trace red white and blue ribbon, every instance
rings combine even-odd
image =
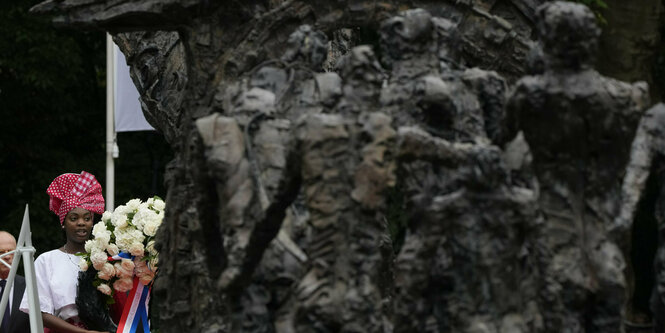
[[[150,287],[143,284],[139,281],[138,277],[135,276],[133,282],[133,286],[128,297],[127,302],[124,307],[122,315],[116,333],[132,333],[136,332],[138,327],[142,327],[144,333],[149,333],[150,331],[148,317],[148,304],[150,297]]]
[[[133,260],[133,256],[130,254],[125,252],[121,252],[118,254],[113,256],[109,256],[107,260],[110,261],[118,261],[124,259],[129,259]]]
[[[142,327],[144,333],[150,333],[148,315],[148,305],[150,297],[150,287],[143,284],[139,281],[138,277],[134,276],[133,281],[133,286],[129,293],[126,304],[124,306],[122,315],[116,333],[135,333],[139,327]],[[118,261],[124,259],[128,259],[133,260],[134,258],[131,254],[124,252],[120,252],[119,254],[108,257],[108,261]]]

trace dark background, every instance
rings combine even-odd
[[[64,241],[57,216],[48,210],[48,196],[45,191],[52,179],[65,172],[79,173],[84,170],[94,174],[104,189],[106,178],[105,120],[106,66],[105,33],[101,31],[84,32],[54,28],[48,20],[28,13],[28,9],[39,0],[0,1],[0,228],[18,236],[25,207],[29,203],[33,245],[37,250],[37,254],[62,246]],[[161,134],[152,131],[118,133],[119,156],[115,161],[115,206],[134,198],[146,199],[155,195],[165,198],[163,179],[164,166],[173,156]]]

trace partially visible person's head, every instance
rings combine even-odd
[[[4,254],[16,249],[16,241],[14,237],[9,233],[4,231],[0,231],[0,255]],[[7,279],[10,269],[6,266],[0,262],[0,279]],[[8,263],[7,264],[11,265],[13,261],[14,254],[11,254],[4,256],[1,259]]]
[[[58,216],[61,224],[66,230],[65,218],[77,218],[67,222],[74,222],[80,217],[89,216],[91,222],[95,213],[102,215],[104,211],[104,199],[102,195],[102,187],[93,175],[84,171],[79,174],[68,173],[56,177],[48,187],[47,192],[50,197],[49,209]]]

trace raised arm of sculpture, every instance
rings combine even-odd
[[[418,127],[400,127],[398,131],[398,157],[402,160],[406,161],[415,160],[423,160],[434,161],[442,165],[451,166],[455,166],[467,163],[470,158],[480,155],[482,151],[488,150],[488,146],[468,143],[463,143],[451,142],[441,138],[434,137]]]

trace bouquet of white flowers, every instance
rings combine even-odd
[[[116,292],[126,292],[132,289],[135,275],[143,285],[149,286],[154,278],[158,263],[158,254],[154,246],[154,237],[164,217],[165,202],[157,196],[144,202],[138,199],[132,199],[124,205],[119,206],[112,212],[106,211],[102,216],[101,221],[94,225],[92,232],[94,239],[88,240],[85,244],[86,252],[81,255],[80,265],[81,271],[87,271],[91,265],[97,272],[94,284],[99,291],[106,295],[111,296]]]

